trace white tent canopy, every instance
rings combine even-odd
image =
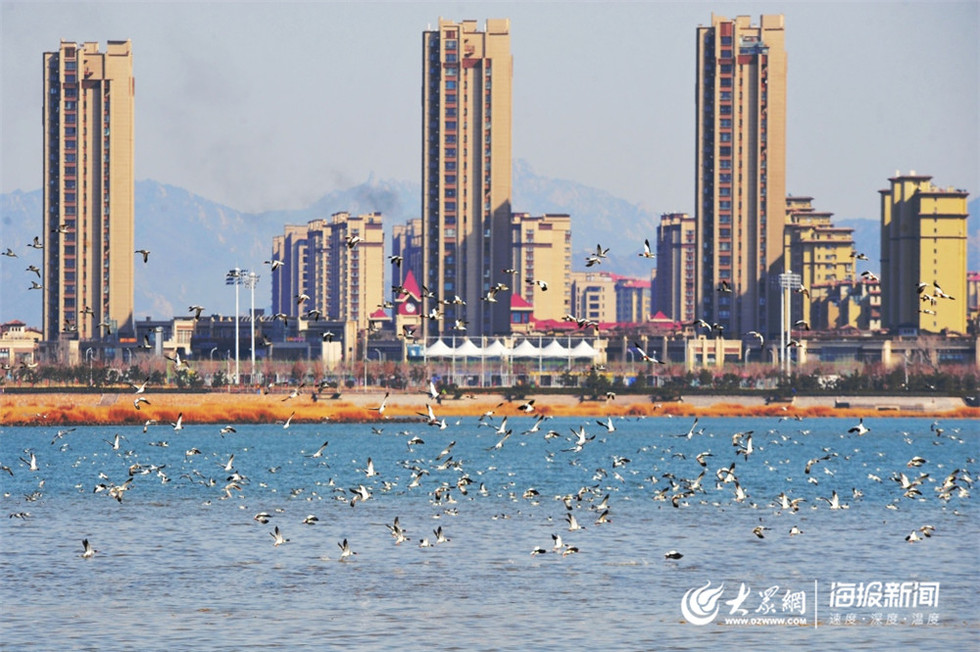
[[[524,339],[515,348],[508,348],[499,340],[495,340],[490,344],[484,347],[477,346],[473,341],[468,338],[454,348],[439,340],[426,348],[424,355],[428,358],[453,358],[457,359],[470,358],[534,358],[553,359],[584,358],[593,359],[599,355],[595,348],[583,339],[570,349],[563,345],[557,340],[553,340],[541,349],[528,339]]]
[[[528,340],[524,339],[517,347],[513,348],[510,354],[510,357],[515,358],[534,358],[539,357],[539,349]]]

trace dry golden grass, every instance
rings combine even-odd
[[[343,398],[312,401],[308,396],[283,401],[283,395],[210,393],[196,394],[146,394],[150,403],[137,410],[133,407],[131,394],[0,394],[0,422],[4,425],[92,425],[97,424],[140,425],[149,419],[162,423],[174,422],[182,412],[185,424],[269,423],[284,422],[292,415],[294,423],[343,422],[372,422],[382,420],[375,408],[380,402],[382,394],[345,394]],[[786,405],[750,405],[727,401],[701,408],[684,402],[656,404],[643,397],[620,396],[614,401],[580,401],[574,396],[540,395],[533,413],[558,417],[624,416],[701,416],[900,417],[979,418],[980,409],[964,407],[949,411],[895,410],[883,411],[855,408],[839,409],[828,406],[797,408]],[[486,396],[477,399],[446,400],[432,407],[438,416],[450,418],[480,415],[492,409],[497,416],[516,416],[525,414],[517,409],[522,401],[504,402],[502,397]],[[427,398],[421,394],[392,394],[384,417],[395,419],[418,419],[418,413],[426,413]]]

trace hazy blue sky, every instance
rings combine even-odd
[[[758,3],[707,2],[557,3],[377,3],[315,2],[293,3],[31,3],[2,0],[2,152],[0,192],[41,187],[41,108],[42,52],[56,49],[61,38],[79,41],[133,40],[136,87],[136,176],[176,185],[243,211],[303,207],[333,189],[375,177],[419,180],[421,32],[443,17],[456,20],[510,17],[514,72],[514,157],[527,160],[538,174],[594,185],[654,211],[693,211],[695,28],[710,21],[712,11],[727,16],[784,13],[789,65],[787,192],[814,196],[816,207],[844,217],[878,218],[878,191],[897,170],[933,175],[934,182],[980,193],[978,166],[978,2]]]

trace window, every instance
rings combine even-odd
[[[731,236],[731,229],[729,228],[721,228],[719,231],[719,237],[724,238],[730,238]]]
[[[457,155],[457,149],[455,148],[445,148],[444,153],[445,157],[448,158],[455,158]]]
[[[731,243],[727,242],[720,242],[719,245],[719,250],[722,251],[730,251],[731,249]],[[727,264],[723,262],[722,262],[721,264]]]
[[[456,175],[446,175],[444,179],[444,183],[448,185],[455,185],[457,180],[457,179]]]
[[[445,129],[448,131],[456,131],[457,129],[457,123],[454,121],[447,121],[445,124]]]
[[[731,101],[732,99],[732,92],[730,91],[723,91],[720,93],[720,97],[721,101]]]
[[[732,50],[730,49],[722,49],[721,52],[721,58],[731,58],[732,56]]]
[[[456,63],[457,61],[457,55],[454,53],[446,53],[445,58],[447,62],[452,63]]]
[[[450,39],[445,41],[445,50],[454,50],[458,49],[458,41],[456,40]]]
[[[732,136],[731,132],[721,132],[720,135],[720,141],[723,142],[731,142]]]
[[[719,155],[723,157],[727,157],[731,156],[732,151],[731,146],[723,146],[719,148]]]
[[[446,107],[445,111],[445,115],[448,117],[456,117],[457,115],[457,109],[454,107]]]
[[[720,80],[720,86],[723,87],[731,87],[732,85],[732,81],[733,81],[731,77],[722,77]]]
[[[445,74],[449,77],[453,77],[457,76],[458,72],[458,67],[455,65],[447,65],[445,68]]]
[[[457,136],[454,134],[447,134],[445,137],[445,143],[450,144],[455,144],[457,141]]]
[[[722,187],[720,188],[719,189],[719,196],[727,197],[731,195],[731,188],[727,187]]]
[[[456,210],[456,202],[446,202],[445,205],[445,210],[448,212],[455,212]]]
[[[724,119],[720,119],[719,124],[720,128],[731,128],[732,126],[732,121],[729,117]]]
[[[454,80],[448,80],[445,82],[445,86],[446,90],[455,90],[457,87],[457,82]]]
[[[731,115],[732,113],[732,109],[731,105],[721,105],[719,108],[719,113],[722,115]]]

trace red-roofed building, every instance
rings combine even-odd
[[[414,333],[414,336],[421,336],[422,305],[420,289],[412,270],[407,270],[402,286],[402,292],[395,295],[393,303],[395,304],[395,319],[394,324],[396,335],[403,338],[408,333]]]
[[[512,293],[510,302],[511,320],[511,332],[527,333],[535,329],[533,325],[534,321],[533,306],[529,303],[517,293]]]

